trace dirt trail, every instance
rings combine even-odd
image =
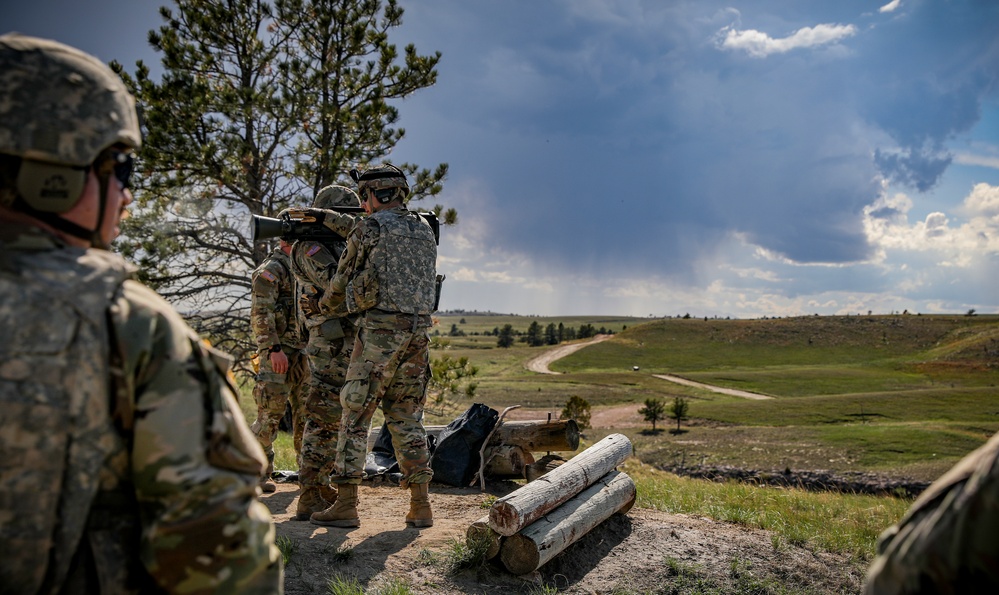
[[[559,374],[559,372],[551,371],[548,366],[553,362],[569,355],[585,347],[608,339],[612,335],[597,335],[587,341],[559,346],[533,358],[526,363],[527,369],[536,373],[549,374]]]
[[[545,352],[529,360],[526,364],[527,369],[536,373],[549,374],[560,374],[549,369],[550,364],[583,348],[608,339],[612,335],[598,335],[587,341],[559,346]],[[705,389],[717,393],[744,398],[758,400],[765,400],[774,398],[766,395],[735,389],[730,389],[697,382],[673,375],[665,374],[653,374],[654,377],[678,384]]]
[[[756,400],[765,400],[772,399],[773,397],[757,393],[735,389],[731,389],[702,383],[686,379],[678,376],[665,374],[663,375],[653,374],[653,377],[659,378],[671,382],[688,386],[705,389],[716,393]]]

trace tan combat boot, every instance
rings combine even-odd
[[[276,484],[271,480],[269,475],[261,477],[259,481],[259,487],[263,493],[274,493],[276,490]]]
[[[324,485],[319,488],[322,498],[331,505],[335,503],[338,497],[338,492],[337,488],[333,485]]]
[[[301,495],[298,500],[296,512],[294,519],[304,521],[309,519],[313,513],[323,511],[331,504],[323,498],[321,494],[321,488],[318,486],[303,486]]]
[[[312,514],[310,519],[311,523],[323,526],[338,527],[344,528],[359,527],[360,523],[357,510],[358,496],[357,498],[358,484],[340,484],[336,502],[325,510]]]
[[[421,484],[410,484],[409,488],[411,493],[410,510],[405,519],[407,525],[418,528],[432,527],[433,523],[432,511],[429,499],[429,484],[423,483]]]

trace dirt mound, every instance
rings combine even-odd
[[[361,486],[359,491],[361,527],[354,529],[325,528],[292,519],[299,492],[296,484],[279,484],[277,492],[261,497],[275,517],[278,538],[286,542],[291,553],[286,569],[285,592],[289,594],[327,593],[327,580],[337,576],[357,582],[371,594],[393,582],[404,583],[413,594],[536,593],[542,585],[556,588],[562,593],[654,592],[659,593],[711,592],[728,593],[761,592],[780,586],[792,592],[859,592],[866,565],[842,556],[820,553],[773,538],[770,533],[706,519],[636,508],[607,520],[533,574],[519,577],[509,574],[498,561],[450,574],[445,563],[457,543],[463,543],[467,526],[487,513],[489,501],[518,487],[506,482],[490,486],[490,493],[434,485],[430,488],[436,525],[426,529],[407,528],[403,520],[408,507],[408,492],[394,486]]]

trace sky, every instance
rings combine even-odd
[[[399,0],[406,13],[389,40],[401,48],[413,42],[421,55],[441,51],[437,84],[397,103],[405,136],[388,159],[429,167],[448,162],[450,173],[436,202],[459,211],[459,225],[443,229],[437,269],[446,276],[440,309],[552,316],[571,315],[696,316],[746,318],[822,314],[999,312],[999,34],[999,3],[992,0],[503,0]],[[54,38],[93,53],[104,61],[159,63],[145,36],[161,24],[156,1],[35,0],[31,3],[0,0],[0,29]]]

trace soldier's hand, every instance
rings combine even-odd
[[[282,351],[279,351],[270,353],[270,359],[272,370],[278,374],[284,374],[288,372],[289,366],[289,362],[286,354]]]
[[[299,300],[299,304],[302,312],[308,317],[319,315],[321,311],[319,303],[319,296],[316,294],[302,294]]]
[[[287,213],[290,219],[303,222],[317,222],[322,223],[326,216],[326,212],[320,209],[306,208],[290,208],[283,212]]]

